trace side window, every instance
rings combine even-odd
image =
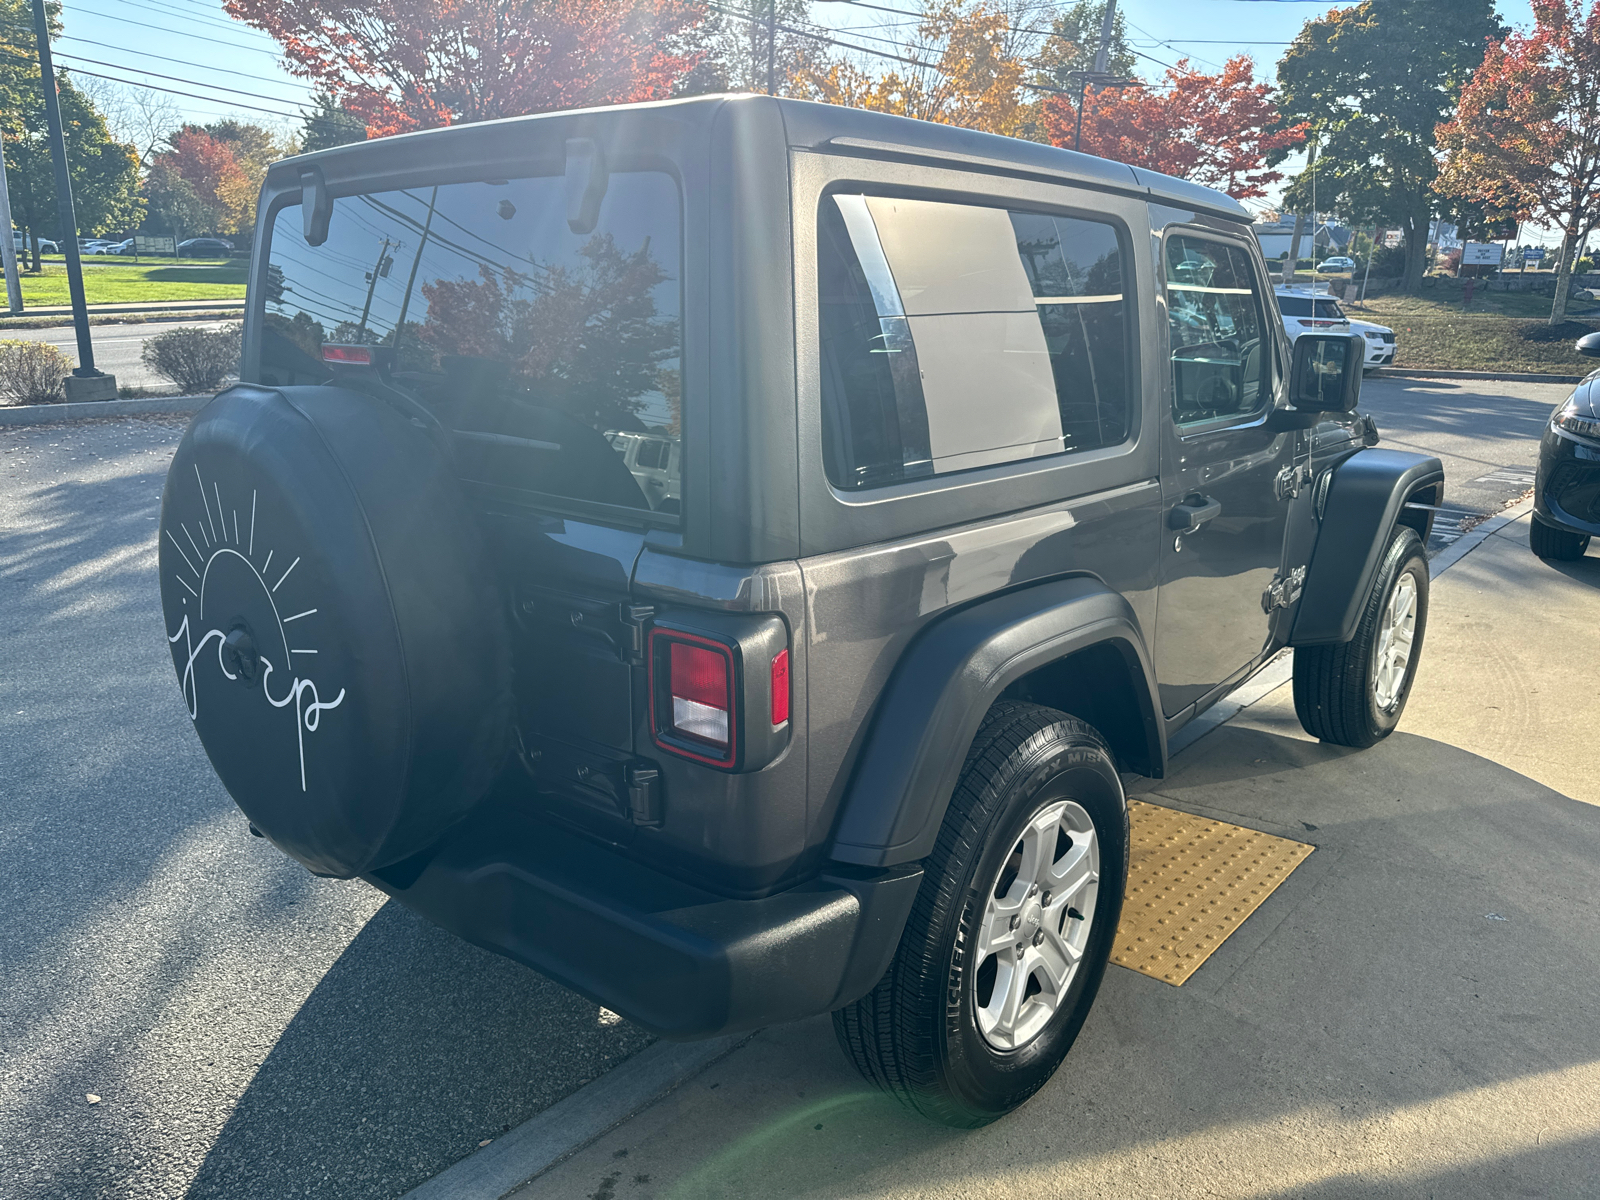
[[[1166,242],[1166,285],[1174,391],[1173,418],[1181,426],[1256,413],[1270,398],[1270,343],[1264,324],[1262,302],[1247,252],[1235,245],[1179,234]]]
[[[979,206],[837,193],[823,198],[819,234],[824,460],[829,479],[837,488],[855,490],[933,475],[1115,445],[1127,437],[1130,424],[1129,307],[1124,298],[1123,247],[1113,226],[1104,222]]]

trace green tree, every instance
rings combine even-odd
[[[1104,20],[1105,0],[1078,0],[1070,8],[1053,18],[1049,27],[1052,36],[1046,37],[1032,62],[1033,70],[1029,77],[1029,83],[1076,91],[1076,84],[1069,73],[1093,70]],[[1115,13],[1106,70],[1116,75],[1131,76],[1139,63],[1127,40],[1123,15],[1120,10]]]
[[[810,20],[810,0],[727,0],[715,7],[708,7],[705,23],[698,32],[699,43],[704,49],[704,58],[675,86],[674,95],[692,95],[726,91],[767,91],[769,60],[774,94],[791,94],[790,80],[806,70],[826,70],[827,44],[808,34],[826,36],[826,32]]]
[[[1285,123],[1307,122],[1318,145],[1314,179],[1318,207],[1364,225],[1374,223],[1405,231],[1405,288],[1418,289],[1425,269],[1427,234],[1436,203],[1435,128],[1452,115],[1460,91],[1483,58],[1488,39],[1504,33],[1490,0],[1367,0],[1308,21],[1278,66],[1279,107]],[[1314,176],[1308,168],[1287,191],[1284,203],[1301,211],[1310,207]]]
[[[3,141],[14,221],[23,232],[33,252],[33,269],[39,270],[38,241],[44,231],[59,228],[56,191],[30,5],[24,0],[0,0],[0,137]],[[138,189],[138,159],[134,147],[112,140],[105,119],[62,70],[56,80],[79,233],[99,233],[136,227],[143,215],[143,202]],[[59,29],[58,6],[50,6],[52,31]],[[61,230],[61,237],[74,236],[74,230]]]
[[[332,147],[367,140],[367,130],[364,120],[358,115],[347,110],[331,96],[325,93],[317,93],[313,98],[311,111],[305,114],[300,140],[300,151],[308,153]]]

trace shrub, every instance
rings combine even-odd
[[[182,391],[191,395],[216,391],[228,377],[237,371],[241,349],[241,325],[234,323],[215,330],[192,327],[180,327],[152,337],[143,344],[142,361],[154,371],[172,381]]]
[[[26,340],[0,340],[0,404],[23,405],[60,402],[64,400],[64,380],[73,368],[73,361],[57,348],[45,343]]]

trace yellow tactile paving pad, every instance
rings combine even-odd
[[[1131,850],[1127,892],[1111,961],[1174,985],[1182,985],[1315,848],[1310,845],[1137,800],[1130,800]]]

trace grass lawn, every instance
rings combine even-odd
[[[1461,281],[1438,277],[1418,295],[1391,294],[1370,296],[1364,306],[1346,305],[1351,316],[1393,327],[1397,336],[1396,367],[1414,369],[1494,370],[1518,373],[1587,374],[1596,364],[1572,350],[1577,338],[1600,327],[1600,307],[1576,296],[1569,305],[1569,319],[1554,330],[1548,323],[1551,298],[1537,293],[1485,292],[1479,286],[1470,305],[1464,305]]]
[[[123,263],[107,264],[85,259],[83,276],[87,303],[92,304],[193,300],[243,300],[248,268],[242,259],[236,264],[139,264]],[[66,271],[63,263],[44,261],[41,275],[21,274],[24,305],[30,307],[70,304]]]

